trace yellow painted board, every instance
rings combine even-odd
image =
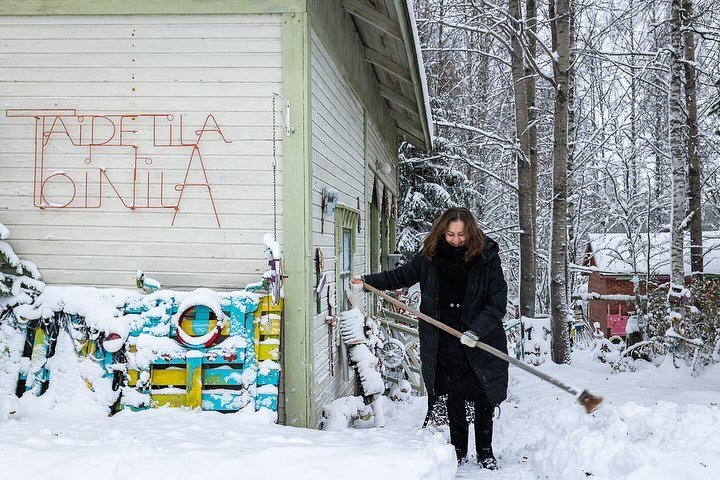
[[[47,335],[41,326],[35,329],[33,341],[33,354],[38,347],[44,347],[47,340]]]
[[[185,394],[159,394],[155,395],[151,394],[151,407],[155,408],[167,406],[168,407],[180,407],[185,406],[186,396]]]
[[[277,336],[280,335],[280,318],[274,318],[263,321],[258,321],[258,330],[261,335],[273,335]]]
[[[279,360],[279,344],[259,344],[257,350],[257,357],[259,361],[266,360]]]
[[[139,372],[136,370],[128,370],[127,375],[128,373],[128,385],[131,386],[136,386],[139,376]]]
[[[281,298],[278,304],[273,304],[269,296],[265,296],[261,298],[258,308],[256,312],[256,317],[262,314],[271,313],[281,313],[283,310],[283,301]]]
[[[159,369],[153,368],[151,371],[151,385],[160,386],[186,386],[186,369]]]
[[[190,407],[197,408],[201,407],[202,403],[202,359],[198,357],[188,358],[188,361],[186,375],[187,386],[186,401],[186,405]]]

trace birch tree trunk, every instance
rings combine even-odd
[[[691,24],[693,13],[693,5],[692,0],[682,0],[682,22],[684,42],[685,99],[687,112],[686,120],[688,133],[687,144],[688,166],[689,214],[692,215],[690,223],[690,257],[693,287],[696,279],[702,278],[703,266],[703,251],[701,201],[701,180],[700,161],[698,149],[698,132],[696,82],[697,77],[695,65],[695,41],[694,34],[691,30]]]
[[[681,100],[682,79],[681,50],[681,21],[680,16],[681,0],[672,0],[671,6],[670,61],[669,123],[670,147],[672,171],[671,250],[671,285],[684,286],[683,241],[684,226],[683,222],[686,211],[685,204],[686,195],[685,174],[685,165],[683,155],[683,114]]]
[[[513,20],[512,24],[511,47],[511,68],[514,90],[515,116],[515,134],[520,146],[520,152],[515,151],[515,157],[517,168],[518,190],[518,217],[520,229],[520,280],[519,289],[520,315],[533,317],[535,313],[535,255],[534,216],[533,207],[535,203],[532,186],[534,179],[531,164],[528,124],[529,115],[522,41],[522,16],[520,10],[519,0],[509,0],[509,13]]]
[[[566,292],[565,271],[567,260],[567,174],[570,50],[571,37],[569,0],[550,0],[550,12],[553,50],[555,56],[553,64],[555,88],[553,143],[553,182],[551,251],[550,268],[550,305],[552,326],[552,360],[556,363],[569,363],[569,339],[567,327],[568,308]]]

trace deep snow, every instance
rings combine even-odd
[[[509,479],[605,479],[609,480],[720,479],[720,365],[712,365],[696,378],[666,362],[658,368],[649,365],[636,371],[610,375],[609,366],[590,359],[587,351],[574,352],[572,365],[543,364],[539,368],[551,375],[605,397],[604,404],[589,416],[573,397],[512,366],[510,393],[496,421],[494,447],[501,470],[492,473],[469,464],[456,469],[453,449],[445,442],[442,434],[419,429],[425,410],[424,398],[413,397],[409,402],[386,402],[386,427],[329,432],[276,425],[261,414],[230,414],[162,409],[139,412],[124,411],[110,418],[95,403],[89,390],[80,389],[72,370],[58,377],[44,398],[25,397],[19,401],[7,392],[7,378],[0,399],[0,467],[4,479],[138,479],[214,477],[328,479],[423,479],[466,478]]]

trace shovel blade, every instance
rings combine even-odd
[[[591,413],[597,409],[603,401],[603,397],[591,394],[588,390],[584,390],[577,399],[583,406],[586,410],[587,413]]]

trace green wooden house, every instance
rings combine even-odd
[[[398,188],[396,152],[401,140],[429,150],[432,136],[423,69],[411,7],[406,0],[5,0],[0,3],[0,201],[0,220],[12,230],[14,251],[37,264],[46,283],[129,288],[133,273],[140,268],[172,289],[237,290],[258,279],[268,267],[263,254],[263,234],[272,232],[283,250],[284,302],[279,419],[289,425],[314,427],[323,405],[335,398],[353,393],[354,383],[336,328],[326,322],[345,302],[343,290],[352,274],[381,269],[393,249]]]

